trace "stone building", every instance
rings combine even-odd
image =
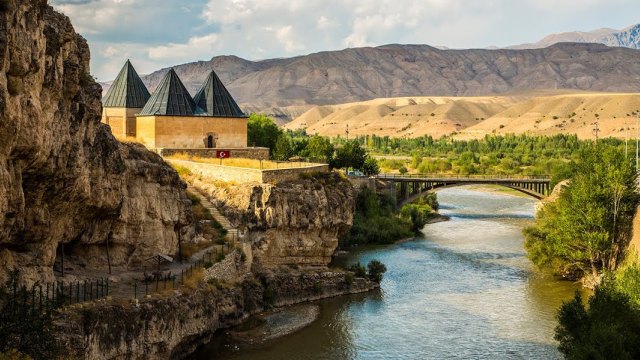
[[[173,69],[169,70],[151,96],[128,60],[103,100],[103,122],[110,125],[113,133],[118,137],[135,137],[137,141],[152,149],[247,149],[247,129],[248,119],[213,70],[212,70],[193,99]]]
[[[103,99],[102,122],[110,125],[112,133],[119,138],[132,137],[136,137],[136,116],[143,108],[151,95],[128,59]]]
[[[136,139],[150,148],[190,149],[207,148],[247,148],[247,127],[248,119],[242,112],[234,100],[213,71],[209,75],[194,99],[190,95],[173,69],[171,69],[162,80],[149,100],[137,117],[136,124]]]

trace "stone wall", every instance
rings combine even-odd
[[[302,174],[307,174],[330,171],[327,164],[320,164],[306,167],[275,169],[264,170],[226,166],[182,160],[168,159],[167,162],[189,169],[193,174],[215,181],[223,181],[239,183],[269,183],[274,184],[286,181],[299,180]]]
[[[102,123],[109,125],[111,129],[112,134],[118,138],[135,137],[136,133],[136,119],[135,115],[143,109],[137,108],[103,108],[102,117]]]
[[[137,116],[136,139],[149,148],[182,148],[191,149],[208,147],[207,136],[213,136],[213,148],[247,148],[247,134],[248,118],[234,118],[199,116]]]
[[[191,156],[203,158],[217,158],[217,152],[222,150],[230,152],[230,158],[239,158],[261,160],[267,160],[269,157],[269,148],[257,147],[249,147],[247,148],[213,148],[191,149],[161,148],[154,149],[157,153],[164,157],[172,156],[178,154],[185,154]]]

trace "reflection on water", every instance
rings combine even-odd
[[[555,311],[562,301],[570,298],[576,288],[573,284],[556,281],[534,271],[524,256],[522,228],[532,220],[534,202],[530,199],[491,194],[457,188],[440,191],[441,213],[451,216],[451,221],[428,225],[424,230],[424,238],[392,246],[357,251],[337,261],[344,263],[364,262],[379,258],[389,269],[383,281],[381,291],[320,301],[321,315],[317,321],[300,332],[257,347],[237,344],[220,339],[200,351],[192,359],[461,359],[551,359],[560,357],[552,338],[555,325]]]

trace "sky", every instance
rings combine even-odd
[[[549,34],[570,31],[588,31],[600,28],[621,29],[640,22],[640,0],[268,0],[50,0],[51,4],[58,10],[70,17],[75,29],[89,41],[92,57],[91,72],[100,82],[114,79],[126,59],[130,59],[141,75],[166,67],[199,60],[208,60],[217,55],[234,55],[250,60],[287,57],[351,47],[378,46],[392,43],[409,44],[425,44],[460,49],[511,45],[534,42]]]

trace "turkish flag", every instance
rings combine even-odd
[[[216,151],[216,157],[220,159],[230,158],[230,152],[228,151],[223,150],[220,150]]]

